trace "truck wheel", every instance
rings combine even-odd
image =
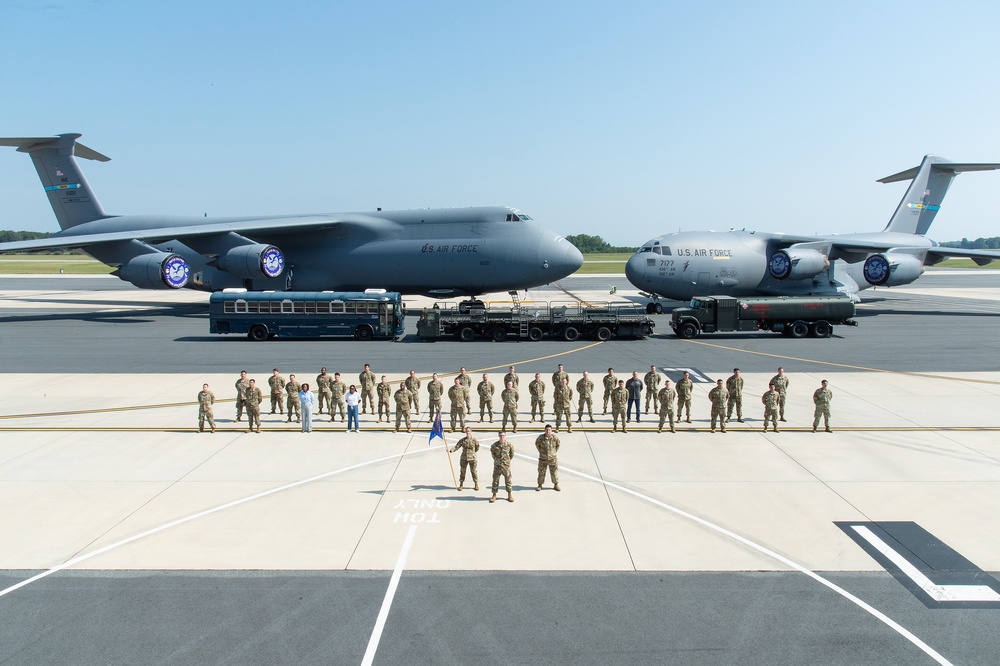
[[[256,324],[251,326],[248,332],[248,338],[253,341],[264,341],[268,339],[268,330],[266,326],[262,324]]]
[[[355,335],[355,339],[362,341],[371,341],[374,337],[374,332],[371,326],[365,325],[361,325],[356,328]]]
[[[505,340],[507,336],[507,329],[501,326],[496,326],[492,331],[491,335],[491,339],[495,342],[501,342]]]
[[[475,331],[470,327],[464,327],[459,331],[459,336],[460,341],[465,342],[472,342],[475,338]]]
[[[575,341],[579,338],[579,331],[575,327],[569,326],[563,330],[563,339],[570,342]]]
[[[603,327],[598,328],[596,332],[596,338],[601,341],[605,341],[609,340],[612,336],[612,331],[607,327]]]
[[[689,339],[696,337],[698,334],[698,327],[694,324],[690,322],[687,322],[680,325],[677,330],[678,337]]]
[[[803,338],[809,333],[809,326],[802,320],[792,322],[787,328],[789,336],[793,338]]]
[[[529,329],[528,336],[529,341],[540,341],[543,337],[543,330],[537,327],[533,327]]]
[[[819,321],[812,325],[812,332],[815,337],[822,338],[830,337],[832,333],[832,325],[826,321]]]

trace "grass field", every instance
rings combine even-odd
[[[56,274],[60,273],[82,275],[107,274],[114,269],[88,257],[79,255],[2,255],[0,259],[0,274],[14,275],[19,274]]]

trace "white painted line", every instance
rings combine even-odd
[[[906,639],[942,666],[953,666],[948,660],[904,627],[862,600],[811,570],[757,543],[697,516],[628,488],[571,468],[560,467],[560,472],[566,472],[593,481],[651,503],[739,542],[802,573],[835,592],[867,612]],[[525,459],[535,461],[535,457],[522,454],[514,454]]]
[[[911,562],[896,551],[866,526],[860,525],[851,525],[852,529],[884,555],[936,602],[1000,602],[1000,594],[988,586],[982,585],[938,585],[915,567]]]
[[[165,524],[74,558],[23,581],[0,591],[1,597],[57,572],[119,547],[179,525],[274,494],[339,474],[382,462],[390,461],[410,455],[425,453],[430,449],[423,447],[415,450],[367,461],[291,483],[224,504]]]
[[[418,525],[411,525],[406,536],[390,581],[362,662],[362,666],[370,666],[373,662],[397,587]]]

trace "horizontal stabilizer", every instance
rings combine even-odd
[[[935,170],[949,171],[953,173],[979,171],[987,171],[1000,169],[1000,163],[961,163],[939,162],[932,165]],[[884,183],[888,183],[912,180],[916,175],[920,167],[918,166],[878,180],[875,182]]]
[[[53,147],[64,137],[70,137],[77,138],[81,134],[60,136],[17,138],[0,138],[0,146],[16,147],[19,152],[29,153],[34,150]],[[74,141],[74,155],[82,158],[104,162],[110,161],[110,158],[88,147]]]

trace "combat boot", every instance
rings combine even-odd
[[[778,433],[776,432],[780,432],[780,431],[776,425],[773,428],[773,432]]]
[[[622,431],[623,433],[627,433],[628,432],[627,428],[623,425]]]
[[[590,419],[590,423],[595,423],[595,421],[591,415]]]
[[[457,491],[462,491],[463,489],[463,485],[461,484],[457,487]]]
[[[507,501],[510,502],[514,502],[514,500],[512,496],[512,492],[509,492],[508,494]]]
[[[541,491],[542,489],[542,487],[540,485],[535,488],[536,492]]]
[[[833,432],[831,428],[827,427],[825,428],[825,432],[830,433],[832,433]]]
[[[671,433],[675,433],[676,431],[674,426],[671,426],[670,431]]]
[[[476,481],[474,488],[474,490],[479,491],[480,489],[480,485]]]
[[[495,503],[497,497],[496,493],[493,493],[490,498],[489,501],[491,503]]]
[[[815,425],[812,429],[812,432],[815,433],[817,432],[817,428]]]
[[[558,483],[557,483],[555,484],[554,485],[554,490],[557,491],[561,491],[561,489]]]
[[[658,433],[662,433],[662,427],[658,427],[657,432]]]

